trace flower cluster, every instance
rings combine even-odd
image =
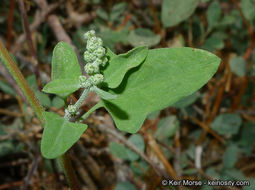
[[[105,66],[108,60],[106,56],[105,55],[105,48],[101,45],[103,45],[103,43],[102,39],[95,36],[95,32],[96,31],[92,30],[85,33],[84,37],[87,41],[86,51],[84,53],[84,58],[86,62],[85,69],[85,70],[90,76],[88,79],[84,76],[80,76],[80,84],[82,88],[88,88],[94,85],[97,85],[103,82],[103,76],[100,72],[100,66]]]

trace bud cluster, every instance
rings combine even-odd
[[[86,51],[84,53],[84,59],[86,62],[86,64],[84,68],[85,70],[90,76],[87,80],[85,76],[80,76],[80,86],[83,88],[88,88],[94,85],[99,85],[102,81],[103,83],[103,76],[100,72],[100,66],[105,66],[108,60],[106,56],[105,55],[105,48],[103,47],[103,43],[102,39],[95,36],[95,32],[96,31],[92,30],[87,32],[84,35],[84,37],[87,41]]]

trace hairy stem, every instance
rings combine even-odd
[[[90,88],[85,88],[82,93],[80,97],[77,101],[73,106],[74,106],[74,108],[73,112],[76,113],[79,109],[86,98],[89,92],[90,92]],[[65,119],[69,119],[70,121],[70,117],[69,112],[66,112],[65,116],[64,117]]]
[[[8,70],[18,85],[22,92],[25,96],[35,112],[40,121],[41,121],[43,125],[45,121],[44,122],[43,112],[44,110],[35,96],[33,92],[27,83],[24,77],[14,61],[11,57],[8,52],[0,40],[0,58],[1,62],[5,65]]]
[[[84,101],[90,91],[90,89],[84,89],[84,90],[81,95],[79,99],[78,100],[74,105],[76,109],[77,112],[78,110]]]

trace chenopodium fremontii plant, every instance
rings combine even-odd
[[[101,97],[101,101],[99,102],[81,117],[84,121],[90,113],[103,106],[111,115],[118,129],[126,132],[133,133],[137,132],[141,127],[148,114],[166,108],[181,99],[193,93],[203,86],[216,72],[220,62],[220,59],[212,53],[202,50],[184,47],[180,48],[164,48],[148,50],[147,46],[137,47],[123,54],[116,55],[109,49],[103,46],[103,40],[95,36],[95,31],[87,31],[84,36],[87,41],[86,51],[84,53],[84,57],[86,64],[84,68],[89,77],[83,76],[76,55],[72,47],[66,43],[60,41],[53,50],[51,80],[43,89],[44,92],[56,94],[66,100],[69,95],[81,88],[83,90],[80,97],[75,104],[66,106],[64,118],[52,112],[44,112],[44,116],[46,121],[41,146],[43,156],[47,158],[55,158],[63,154],[79,139],[83,132],[87,129],[87,125],[80,122],[73,123],[68,120],[79,113],[79,110],[89,92],[94,91]]]

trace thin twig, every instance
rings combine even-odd
[[[223,144],[225,144],[225,140],[215,132],[209,128],[209,126],[205,124],[206,123],[200,121],[194,117],[190,117],[191,121],[192,120],[197,124],[204,129],[204,131],[209,133],[215,137],[215,138]],[[198,143],[196,144],[200,144],[202,143]]]
[[[29,26],[31,32],[34,32],[42,23],[46,19],[47,15],[53,11],[58,7],[60,2],[56,2],[58,3],[54,3],[46,7],[48,8],[44,9],[40,10],[42,11],[37,11],[35,14],[33,23]],[[22,34],[15,40],[15,43],[11,49],[11,50],[15,55],[15,53],[20,51],[21,47],[26,39],[26,33]]]
[[[68,153],[65,153],[65,154],[61,156],[61,160],[63,164],[64,170],[68,181],[71,189],[74,190],[80,190],[79,183],[77,177],[73,168],[71,162],[69,158]]]
[[[26,190],[27,189],[29,184],[31,184],[31,179],[34,174],[36,171],[39,163],[41,159],[41,155],[37,155],[34,159],[31,166],[25,179],[24,182],[23,190]]]
[[[22,101],[27,103],[27,101],[25,97],[22,92],[13,78],[4,66],[5,65],[0,64],[0,75],[2,75],[13,88],[21,99],[22,99]]]
[[[162,170],[149,158],[135,146],[130,142],[122,135],[116,131],[113,130],[107,126],[103,124],[101,124],[97,126],[100,130],[104,131],[112,135],[113,136],[125,145],[136,153],[149,164],[153,167],[156,172],[161,176],[168,179],[171,178],[166,172]]]
[[[4,184],[0,185],[0,190],[7,189],[11,189],[15,187],[22,186],[24,183],[22,180],[21,181],[11,182]]]
[[[251,56],[253,48],[255,47],[255,35],[252,27],[249,22],[246,18],[237,0],[232,0],[232,1],[240,13],[244,23],[247,29],[250,36],[250,44],[243,56],[244,59],[246,60]]]
[[[240,78],[241,82],[240,81],[241,85],[240,84],[241,88],[238,93],[235,97],[231,106],[230,112],[234,112],[237,109],[242,97],[245,92],[248,85],[248,83],[249,81],[247,76],[242,77]]]
[[[76,148],[77,146],[77,150],[80,154],[80,157],[82,161],[83,165],[84,164],[91,174],[93,178],[100,182],[102,182],[102,174],[100,167],[90,154],[89,154],[87,149],[84,148],[80,142],[78,142]],[[100,184],[103,185],[105,184]],[[98,150],[97,148],[96,150]]]
[[[91,178],[88,172],[83,166],[82,162],[78,159],[74,157],[73,158],[75,162],[76,167],[80,177],[81,178],[83,182],[87,184],[90,190],[96,190],[98,189],[94,182]]]
[[[18,2],[19,6],[23,21],[23,24],[27,40],[28,44],[29,47],[31,52],[32,58],[33,64],[34,62],[35,73],[37,80],[38,81],[40,77],[39,74],[38,60],[36,51],[34,47],[31,35],[31,33],[29,25],[25,8],[24,3],[24,1],[22,0],[18,0]]]
[[[8,2],[10,2],[9,6],[8,19],[7,34],[7,49],[9,50],[11,45],[12,31],[13,17],[13,13],[15,2],[15,0],[11,0]]]
[[[178,180],[178,177],[173,167],[168,161],[167,159],[158,145],[156,141],[152,135],[153,134],[147,133],[149,134],[146,134],[148,139],[148,143],[151,148],[156,155],[163,164],[166,169],[173,179]]]
[[[20,117],[23,115],[21,113],[17,113],[4,109],[0,108],[0,114],[3,114],[15,117]]]
[[[53,31],[55,35],[58,40],[59,41],[63,41],[70,44],[73,48],[75,52],[78,59],[78,60],[82,74],[88,76],[85,72],[82,60],[77,49],[73,44],[71,39],[66,32],[63,27],[59,19],[56,15],[49,15],[47,21]],[[35,1],[37,4],[41,9],[41,10],[46,9],[48,9],[48,4],[46,0],[35,0]]]
[[[155,23],[154,30],[156,33],[159,33],[161,28],[160,21],[159,20],[155,6],[152,0],[149,0],[150,6],[150,8],[152,12],[154,19]]]
[[[174,168],[178,177],[180,178],[182,175],[181,159],[180,161],[181,157],[181,150],[180,135],[180,130],[178,130],[175,135],[174,137],[175,147],[175,151],[174,164]]]
[[[69,23],[67,24],[72,26],[74,25],[77,27],[75,28],[80,28],[84,23],[88,23],[93,19],[96,17],[96,12],[87,13],[83,13],[81,14],[76,12],[74,9],[72,4],[74,4],[70,1],[66,1],[66,8],[68,15],[68,19],[66,19],[65,23]]]
[[[245,25],[246,26],[250,36],[252,37],[254,34],[253,30],[250,24],[249,23],[249,22],[244,15],[244,14],[240,6],[239,7],[239,2],[236,0],[232,0],[232,1],[240,13]]]

